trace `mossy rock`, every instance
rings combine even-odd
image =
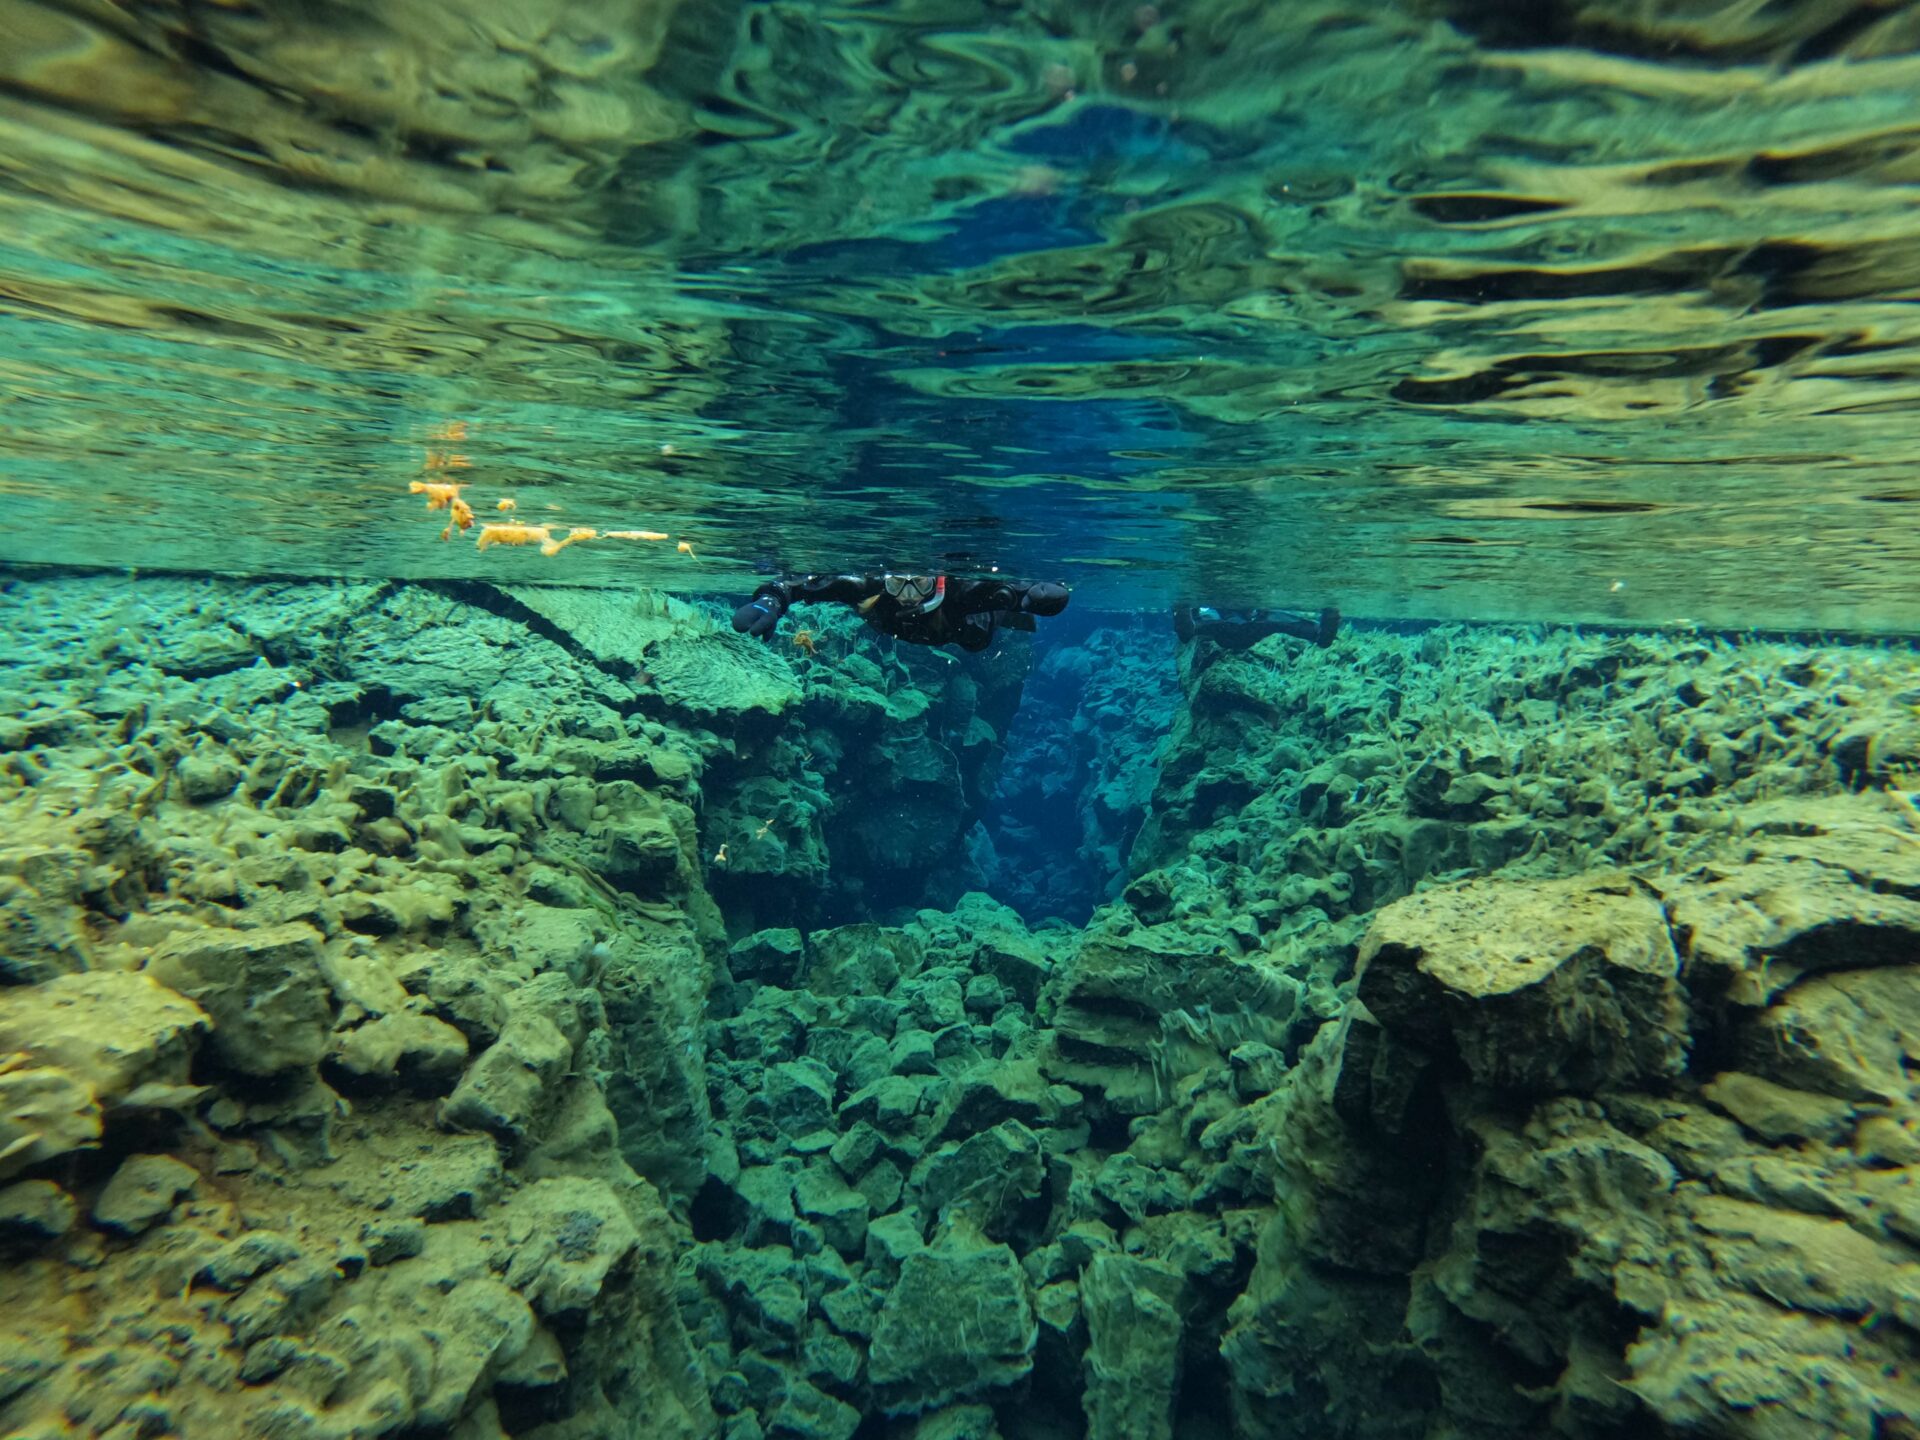
[[[764,645],[728,634],[716,634],[703,637],[679,635],[654,643],[646,652],[646,667],[655,688],[670,705],[701,719],[738,720],[756,712],[777,716],[800,699],[801,690],[791,667]]]

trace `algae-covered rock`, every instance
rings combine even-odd
[[[901,978],[914,974],[923,962],[920,947],[912,937],[902,931],[871,924],[856,924],[815,932],[810,936],[806,987],[814,993],[827,995],[886,994]]]
[[[540,1179],[514,1196],[503,1208],[500,1220],[508,1284],[525,1294],[542,1316],[583,1317],[608,1283],[610,1274],[628,1258],[640,1237],[619,1196],[604,1182],[575,1178]]]
[[[150,1227],[171,1210],[177,1198],[199,1184],[200,1176],[193,1168],[167,1155],[134,1155],[121,1164],[96,1201],[91,1212],[95,1222],[106,1228],[134,1235]]]
[[[93,882],[93,863],[87,850],[71,842],[72,834],[27,831],[0,843],[0,984],[14,985],[38,982],[88,967],[94,951],[84,899]]]
[[[331,994],[322,969],[323,937],[309,925],[297,922],[255,930],[208,929],[181,934],[163,944],[147,962],[147,973],[203,1006],[213,1021],[212,1046],[224,1064],[241,1073],[265,1076],[316,1064],[325,1055],[333,1016]]]
[[[655,688],[669,704],[708,725],[762,722],[777,716],[801,699],[801,690],[790,666],[767,646],[733,634],[717,633],[700,636],[671,635],[648,646],[645,660]]]
[[[1439,1051],[1455,1053],[1482,1083],[1539,1090],[1588,1089],[1673,1075],[1684,1062],[1686,1035],[1676,956],[1657,895],[1630,879],[1603,876],[1525,885],[1476,882],[1426,891],[1395,902],[1376,916],[1361,947],[1359,996],[1382,1025]]]
[[[102,1115],[92,1087],[71,1072],[59,1066],[26,1066],[0,1059],[0,1181],[39,1163],[78,1149],[94,1147],[102,1133]]]
[[[210,1023],[200,1005],[144,974],[98,971],[60,976],[40,985],[0,989],[0,1056],[17,1055],[40,1064],[62,1068],[92,1090],[97,1099],[110,1104],[146,1086],[184,1086],[196,1043]]]
[[[332,1067],[362,1083],[402,1081],[426,1094],[444,1094],[460,1080],[468,1058],[468,1041],[460,1031],[433,1016],[401,1012],[378,1016],[367,1023],[335,1035],[330,1056]]]
[[[826,1243],[849,1258],[860,1256],[864,1251],[870,1211],[869,1201],[829,1170],[809,1168],[795,1178],[793,1190],[795,1212],[819,1225]]]
[[[923,1160],[913,1176],[923,1205],[938,1218],[951,1212],[966,1211],[976,1228],[995,1238],[1006,1238],[1023,1205],[1039,1197],[1046,1174],[1040,1138],[1018,1120],[1009,1120],[968,1138]]]
[[[744,982],[754,981],[783,986],[796,984],[805,961],[805,947],[801,932],[792,927],[777,927],[754,932],[734,942],[729,951],[729,969],[736,980]]]
[[[1015,1383],[1030,1371],[1037,1331],[1019,1262],[1009,1247],[962,1241],[946,1248],[917,1250],[901,1259],[899,1276],[882,1305],[870,1354],[870,1373],[878,1397],[891,1412],[908,1413],[937,1408]]]
[[[573,1055],[573,1044],[554,1021],[546,1015],[528,1008],[513,1014],[495,1042],[474,1061],[440,1109],[441,1122],[451,1128],[484,1130],[514,1142],[525,1138],[557,1092],[557,1084]]]
[[[0,1187],[0,1256],[30,1251],[61,1237],[71,1229],[78,1217],[78,1208],[72,1196],[50,1180],[27,1180]]]
[[[1872,825],[1864,816],[1835,819],[1830,833],[1761,840],[1750,863],[1713,866],[1674,891],[1672,906],[1675,931],[1683,937],[1688,982],[1708,1001],[1758,1007],[1811,971],[1861,966],[1911,964],[1920,953],[1920,848]]]
[[[1796,984],[1767,1009],[1746,1020],[1735,1030],[1734,1053],[1748,1069],[1763,1069],[1776,1083],[1858,1104],[1895,1106],[1911,1096],[1911,1074],[1920,1045],[1920,964],[1824,973]]]
[[[1086,1408],[1089,1440],[1172,1440],[1182,1352],[1181,1278],[1169,1267],[1122,1254],[1095,1254],[1082,1275],[1080,1295],[1088,1336],[1086,1356]]]

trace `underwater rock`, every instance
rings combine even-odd
[[[0,990],[0,1180],[73,1149],[93,1147],[103,1133],[103,1107],[172,1109],[193,1103],[204,1092],[186,1083],[195,1042],[208,1026],[207,1016],[191,1001],[143,976],[112,971],[57,976],[44,984]]]
[[[729,969],[734,979],[743,982],[757,982],[787,987],[797,984],[805,961],[805,947],[800,930],[789,927],[780,927],[757,931],[734,942],[729,951]]]
[[[886,995],[902,978],[914,976],[924,962],[919,944],[903,931],[871,924],[856,924],[815,932],[809,938],[809,956],[805,988],[819,995]]]
[[[592,1307],[614,1271],[639,1244],[639,1233],[615,1191],[603,1182],[572,1177],[539,1180],[505,1202],[498,1220],[504,1235],[507,1283],[524,1293],[543,1317],[580,1317]]]
[[[850,1440],[861,1423],[860,1411],[803,1380],[791,1380],[783,1387],[779,1398],[768,1410],[768,1435],[776,1440]]]
[[[922,1159],[911,1177],[922,1205],[938,1222],[964,1214],[970,1226],[993,1239],[1006,1239],[1023,1205],[1040,1196],[1047,1172],[1040,1139],[1018,1120],[1009,1120]]]
[[[72,834],[40,833],[24,827],[12,840],[0,843],[0,985],[36,984],[64,973],[87,969],[95,946],[88,924],[88,895],[98,884],[90,851],[72,843]]]
[[[1381,1025],[1438,1053],[1457,1055],[1478,1082],[1494,1086],[1538,1090],[1575,1089],[1653,1081],[1677,1073],[1685,1059],[1686,1026],[1678,980],[1679,964],[1657,894],[1627,877],[1600,876],[1529,884],[1481,881],[1428,890],[1395,902],[1376,914],[1360,949],[1358,996]]]
[[[877,1399],[895,1414],[934,1409],[1015,1383],[1030,1371],[1037,1330],[1018,1261],[1009,1247],[955,1238],[947,1247],[917,1250],[901,1259],[899,1276],[882,1305],[868,1359]]]
[[[1781,1085],[1756,1075],[1726,1070],[1701,1087],[1701,1095],[1769,1144],[1812,1139],[1832,1144],[1842,1138],[1854,1119],[1853,1107],[1846,1100]]]
[[[328,1064],[359,1083],[404,1081],[408,1087],[425,1094],[445,1094],[460,1081],[468,1059],[468,1042],[459,1030],[430,1016],[410,1013],[392,1013],[378,1017],[352,1029],[335,1034]]]
[[[674,635],[649,643],[643,654],[654,688],[666,703],[698,723],[731,730],[764,726],[801,699],[801,689],[790,667],[767,646],[717,629],[705,634]]]
[[[27,1180],[0,1334],[0,1432],[636,1436],[670,1440],[884,1431],[948,1440],[1040,1433],[1165,1434],[1169,1425],[1289,1440],[1451,1431],[1493,1437],[1897,1430],[1912,1420],[1909,1271],[1920,1263],[1920,1121],[1907,1080],[1919,846],[1884,743],[1900,723],[1898,666],[1861,667],[1843,702],[1779,646],[1457,631],[1440,647],[1392,634],[1344,637],[1334,651],[1182,660],[1186,693],[1124,895],[1083,930],[1038,929],[977,893],[963,845],[921,875],[898,864],[982,812],[1022,674],[824,638],[821,656],[757,655],[793,673],[800,703],[697,725],[638,666],[496,596],[419,587],[191,587],[141,580],[250,638],[246,665],[189,680],[129,655],[108,679],[47,678],[48,702],[0,720],[34,746],[0,789],[0,933],[10,977],[52,978],[89,999],[0,1040],[0,1149]],[[75,1226],[114,1159],[171,1150],[204,1179],[125,1237]],[[47,820],[135,722],[161,752],[241,769],[224,799],[108,767],[94,815]],[[272,1007],[297,992],[305,1063],[254,1076],[226,1054],[255,991]],[[1128,806],[1083,788],[1081,739],[1061,736],[1020,783],[1059,806],[1096,804],[1101,848]],[[204,1013],[132,968],[213,938]],[[0,988],[0,1017],[47,1004],[50,985]],[[75,633],[109,632],[118,580],[94,610],[74,609]],[[245,948],[305,925],[278,971]],[[480,1134],[438,1128],[426,1095],[443,1095]],[[668,617],[688,667],[704,618]],[[1495,893],[1446,872],[1513,865]]]
[[[72,1196],[49,1180],[27,1180],[0,1187],[0,1254],[14,1254],[31,1251],[63,1236],[72,1228],[78,1216],[78,1208]]]
[[[209,1026],[208,1015],[191,1000],[157,982],[151,975],[98,971],[56,977],[41,985],[0,989],[0,1055],[20,1055],[31,1062],[63,1068],[88,1087],[101,1102],[113,1105],[146,1087],[185,1087],[196,1042]]]
[[[250,931],[215,928],[181,934],[161,945],[147,962],[147,973],[202,1006],[213,1021],[212,1047],[224,1064],[243,1074],[269,1076],[315,1064],[325,1056],[333,1014],[329,991],[322,970],[323,936],[309,925],[297,922]]]
[[[94,1147],[102,1134],[102,1115],[92,1087],[62,1067],[0,1064],[0,1180],[5,1180],[30,1167],[78,1149]]]
[[[1189,1048],[1218,1064],[1228,1051],[1251,1040],[1284,1045],[1294,1018],[1296,982],[1260,955],[1241,956],[1233,945],[1204,930],[1169,924],[1124,931],[1093,929],[1052,979],[1043,1002],[1054,1009],[1054,1023],[1043,1067],[1050,1077],[1099,1097],[1115,1114],[1132,1117],[1159,1110],[1165,1068],[1183,1069],[1169,1054]]]
[[[865,1196],[850,1188],[836,1173],[810,1166],[796,1177],[793,1186],[793,1202],[796,1213],[819,1225],[825,1242],[851,1260],[864,1253],[871,1206]]]
[[[184,797],[191,803],[202,804],[223,798],[232,793],[242,778],[241,768],[231,760],[219,755],[196,754],[183,760],[175,771]]]
[[[1817,831],[1813,836],[1764,838],[1751,848],[1749,864],[1717,864],[1692,877],[1672,894],[1673,925],[1682,942],[1688,984],[1710,1003],[1749,1007],[1762,1005],[1812,971],[1865,965],[1913,963],[1920,954],[1920,849],[1878,825],[1872,811],[1826,813],[1802,809],[1799,823]]]
[[[168,1155],[132,1155],[120,1165],[92,1207],[92,1217],[99,1226],[134,1235],[149,1228],[172,1209],[178,1197],[199,1185],[199,1172]]]
[[[1173,1440],[1175,1402],[1181,1374],[1183,1323],[1180,1311],[1182,1284],[1180,1276],[1167,1267],[1127,1255],[1104,1253],[1093,1256],[1081,1275],[1080,1298],[1087,1331],[1085,1402],[1089,1440]]]
[[[558,1082],[573,1057],[574,1046],[553,1019],[528,1007],[512,1014],[496,1041],[476,1058],[438,1112],[441,1123],[452,1129],[482,1130],[514,1143],[525,1139],[552,1100]]]

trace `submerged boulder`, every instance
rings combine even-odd
[[[40,985],[0,990],[0,1056],[19,1055],[29,1061],[66,1070],[104,1102],[113,1103],[147,1086],[185,1086],[195,1045],[210,1019],[197,1003],[145,974],[102,971],[62,975]]]
[[[1038,1333],[1019,1262],[1010,1247],[962,1240],[944,1247],[914,1251],[901,1261],[899,1278],[882,1305],[870,1354],[870,1375],[878,1397],[892,1413],[911,1413],[945,1406],[1016,1382],[1030,1372]]]
[[[202,1005],[214,1021],[213,1047],[224,1064],[244,1074],[267,1076],[316,1064],[326,1054],[333,1015],[331,992],[322,967],[323,936],[309,925],[297,922],[253,930],[207,929],[177,936],[163,944],[149,959],[146,972]]]
[[[1378,912],[1361,946],[1359,997],[1382,1026],[1439,1052],[1454,1051],[1480,1084],[1537,1091],[1591,1090],[1605,1085],[1649,1081],[1679,1073],[1686,1054],[1685,1013],[1678,981],[1679,962],[1657,894],[1626,876],[1603,875],[1536,882],[1474,881],[1408,896]]]

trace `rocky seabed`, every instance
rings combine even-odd
[[[31,575],[0,593],[0,1435],[534,1438],[538,1440],[1262,1440],[1266,1438],[1920,1436],[1920,668],[1903,648],[1469,628],[1349,634],[1324,653],[1275,638],[1240,653],[1183,645],[1171,729],[1143,771],[1165,700],[1132,717],[1114,684],[1091,696],[1059,764],[1006,750],[1029,665],[1024,641],[978,664],[898,652],[823,614],[812,654],[741,642],[699,604],[593,591]],[[1082,787],[1086,844],[1125,880],[1084,926],[1032,922],[984,894],[978,830],[1006,764],[1026,794]]]

